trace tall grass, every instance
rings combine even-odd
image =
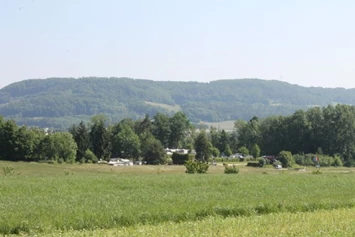
[[[104,236],[137,237],[156,236],[177,236],[181,237],[186,236],[239,236],[243,237],[266,236],[274,237],[281,236],[312,236],[316,237],[333,236],[350,237],[355,236],[355,209],[339,209],[328,211],[320,210],[313,212],[283,213],[275,213],[264,215],[255,215],[248,217],[233,217],[223,218],[218,216],[210,217],[197,221],[190,221],[178,223],[174,222],[168,222],[155,225],[139,225],[127,227],[121,227],[109,229],[99,229],[92,231],[84,231],[52,232],[50,236],[60,236],[64,237],[68,236],[72,237],[87,236],[103,237]]]
[[[52,166],[44,165],[37,166],[39,175],[26,175],[22,170],[18,175],[0,176],[0,233],[4,234],[19,233],[47,233],[56,230],[92,230],[145,224],[154,225],[166,222],[177,222],[201,220],[210,216],[220,217],[249,216],[272,213],[326,210],[341,208],[352,208],[355,204],[355,199],[353,189],[355,185],[355,177],[353,173],[323,173],[319,175],[312,175],[311,173],[297,174],[278,173],[277,175],[268,175],[260,174],[231,176],[223,174],[223,169],[220,174],[204,175],[188,175],[182,172],[178,174],[160,172],[136,173],[101,172],[98,167],[89,172],[82,170],[82,166],[78,166],[78,170],[70,169],[66,166],[55,165],[51,175],[40,170]]]

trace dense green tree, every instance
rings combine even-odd
[[[164,148],[160,141],[155,138],[151,133],[144,133],[142,134],[141,135],[141,146],[142,156],[144,160],[145,161],[149,164],[155,164],[153,165],[160,164],[164,164],[166,161],[166,153]]]
[[[186,134],[189,130],[191,126],[190,127],[190,123],[185,114],[181,112],[177,112],[174,116],[170,118],[170,133],[169,144],[169,148],[177,148],[179,147],[179,143],[183,140]]]
[[[269,117],[265,119],[262,123],[260,127],[261,141],[260,139],[261,149],[265,155],[277,155],[280,151],[285,149],[287,141],[287,122],[285,117],[279,116],[277,117]]]
[[[307,118],[309,125],[310,129],[309,134],[309,139],[308,146],[309,152],[313,152],[317,150],[315,149],[321,148],[326,145],[325,144],[323,140],[324,140],[324,136],[326,131],[324,131],[325,123],[322,109],[319,107],[315,107],[310,109],[306,112],[307,114]]]
[[[228,143],[225,147],[224,154],[225,156],[230,157],[232,155],[232,151]]]
[[[250,152],[251,155],[255,158],[259,157],[260,155],[260,149],[258,145],[256,144],[254,144],[251,149]]]
[[[131,127],[126,124],[120,124],[121,128],[119,132],[114,138],[112,144],[112,149],[114,153],[114,154],[118,154],[119,157],[126,158],[131,158],[138,159],[140,155],[140,145],[141,147],[139,136],[135,134]]]
[[[223,129],[220,133],[218,142],[216,147],[221,151],[225,151],[227,147],[227,144],[229,147],[229,142],[230,142],[229,138],[229,134],[224,130]]]
[[[104,116],[95,116],[92,118],[92,122],[90,134],[90,138],[92,143],[92,147],[93,151],[97,158],[102,159],[108,160],[110,158],[111,154],[110,133],[107,129],[105,125],[106,119]]]
[[[152,133],[155,137],[157,139],[161,142],[164,147],[168,147],[169,146],[170,128],[170,123],[169,118],[168,116],[161,113],[157,113],[153,118],[153,126]]]
[[[195,148],[196,154],[195,159],[202,161],[207,161],[209,158],[211,154],[211,151],[212,145],[209,140],[205,132],[205,131],[202,130],[197,136],[195,142]]]
[[[14,146],[14,160],[19,161],[38,161],[39,158],[37,153],[38,147],[42,139],[44,138],[45,134],[43,130],[35,128],[30,128],[30,129],[25,126],[20,126],[16,133],[16,136],[13,142]]]
[[[302,110],[298,110],[292,115],[287,118],[287,126],[288,132],[287,130],[288,136],[287,145],[285,148],[293,153],[297,153],[306,152],[306,153],[313,152],[310,148],[310,125],[308,121],[307,114]]]
[[[217,129],[216,127],[212,126],[210,128],[210,140],[213,147],[218,147],[220,138],[220,134]]]
[[[69,131],[72,135],[78,147],[76,157],[76,161],[82,161],[83,157],[85,160],[86,152],[86,151],[92,147],[89,130],[83,121],[82,121],[77,125],[73,125],[69,130]]]
[[[139,134],[145,133],[147,132],[151,132],[152,130],[152,122],[150,117],[149,114],[146,114],[143,120],[139,121],[138,122],[136,128],[136,133]]]
[[[15,145],[16,136],[18,128],[16,124],[13,120],[8,120],[1,123],[0,132],[0,157],[2,160],[6,160],[15,161],[16,159],[15,151],[16,143]]]
[[[234,129],[234,131],[230,133],[230,140],[229,144],[232,151],[232,153],[236,153],[238,150],[239,142],[238,138],[238,134]]]
[[[220,155],[220,151],[217,149],[219,148],[213,147],[211,149],[211,155],[214,157],[219,157]]]
[[[245,146],[249,149],[251,149],[252,145],[255,144],[259,143],[259,142],[261,138],[260,128],[260,124],[258,119],[257,117],[253,117],[250,121],[239,129],[239,139],[240,145],[244,145]]]
[[[59,132],[55,133],[46,135],[39,145],[39,153],[41,160],[54,160],[60,162],[64,162],[71,163],[75,162],[77,149],[77,145],[72,135],[68,132]]]
[[[242,154],[245,155],[249,155],[249,151],[245,146],[241,146],[243,147],[240,147],[238,151]]]

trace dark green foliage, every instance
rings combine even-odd
[[[109,159],[111,155],[111,149],[110,136],[109,132],[106,127],[106,120],[105,116],[99,115],[92,117],[92,122],[90,134],[90,138],[92,143],[92,150],[97,158],[105,160]]]
[[[72,136],[69,132],[63,132],[61,133],[57,133],[49,134],[43,139],[39,145],[39,154],[40,160],[51,160],[56,161],[59,163],[67,162],[65,163],[74,163],[76,158],[77,146]]]
[[[169,148],[179,148],[179,146],[181,142],[185,137],[187,133],[190,128],[190,123],[185,114],[181,112],[177,112],[177,113],[173,115],[170,119],[170,133],[169,144]]]
[[[16,135],[18,128],[16,124],[13,120],[8,120],[2,123],[1,122],[0,139],[0,155],[1,159],[6,160],[14,161],[16,160],[15,153],[15,147]]]
[[[153,123],[152,134],[161,142],[164,147],[168,147],[169,146],[170,128],[170,120],[168,116],[161,113],[157,113],[153,118]]]
[[[154,164],[154,165],[167,163],[166,162],[166,153],[160,141],[154,138],[154,136],[150,133],[145,133],[141,135],[141,148],[143,160],[147,162],[147,164]]]
[[[190,155],[188,154],[181,154],[174,152],[172,156],[172,161],[174,165],[184,165],[186,161],[191,160],[192,160]]]
[[[195,147],[196,155],[196,159],[202,161],[207,161],[209,158],[211,154],[211,150],[212,146],[205,132],[206,131],[201,131],[198,135],[195,140]]]
[[[260,167],[260,165],[259,161],[251,161],[247,163],[247,166],[254,167]]]
[[[219,135],[218,137],[218,141],[216,146],[218,149],[220,151],[225,153],[225,152],[227,149],[227,144],[229,148],[229,152],[228,150],[227,152],[231,153],[229,145],[229,134],[224,130],[222,130]],[[227,156],[229,156],[230,155],[224,154]]]
[[[119,131],[113,138],[111,143],[112,145],[113,154],[116,156],[123,158],[132,158],[136,160],[140,157],[140,149],[141,145],[139,137],[132,129],[131,127],[126,124],[119,124]]]
[[[72,135],[78,147],[76,157],[76,161],[80,161],[84,158],[85,160],[86,152],[89,148],[90,150],[92,145],[91,142],[90,137],[89,130],[83,121],[82,121],[78,124],[80,125],[73,125],[69,130],[69,131]]]
[[[224,171],[225,174],[235,174],[239,173],[239,169],[237,169],[235,165],[232,166],[224,165],[225,168]]]
[[[235,127],[239,135],[238,139],[240,144],[245,146],[248,150],[248,151],[251,150],[253,145],[255,144],[259,144],[261,139],[260,124],[258,117],[254,116],[248,123],[240,122],[236,121]]]

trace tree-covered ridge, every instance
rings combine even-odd
[[[13,118],[17,123],[45,127],[67,128],[72,124],[82,120],[89,121],[90,117],[96,114],[106,114],[113,122],[129,117],[133,119],[143,118],[146,113],[152,116],[158,112],[170,114],[173,112],[161,106],[154,106],[154,103],[159,104],[180,107],[192,122],[207,121],[211,122],[242,119],[248,120],[254,116],[264,118],[271,115],[289,115],[298,109],[306,109],[315,105],[324,106],[331,104],[355,104],[355,90],[338,88],[334,89],[318,88],[308,88],[277,81],[270,81],[255,79],[225,80],[213,81],[209,83],[158,81],[123,78],[99,78],[94,77],[81,79],[67,78],[33,79],[14,83],[0,90],[0,114],[7,118]]]

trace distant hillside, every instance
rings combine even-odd
[[[34,125],[43,127],[66,128],[72,124],[77,123],[81,120],[87,121],[95,114],[106,114],[113,122],[129,117],[135,119],[141,118],[146,114],[155,115],[158,111],[164,113],[171,114],[179,110],[184,111],[192,122],[215,122],[240,119],[249,120],[252,116],[265,117],[272,115],[288,115],[299,109],[306,109],[313,106],[324,106],[338,103],[355,105],[355,90],[338,88],[334,89],[318,88],[309,88],[278,81],[269,81],[257,79],[220,80],[208,83],[188,82],[157,81],[125,78],[83,78],[79,79],[67,78],[52,78],[48,79],[33,79],[14,83],[0,90],[0,114],[6,118],[12,118],[20,124]]]

